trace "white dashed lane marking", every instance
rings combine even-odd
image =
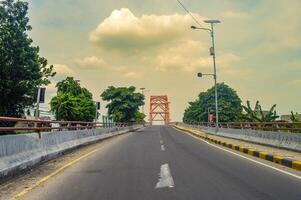
[[[160,168],[159,179],[155,187],[155,189],[163,188],[167,187],[169,188],[173,188],[175,184],[174,185],[174,181],[173,178],[171,174],[169,165],[167,163],[162,165],[161,166]]]

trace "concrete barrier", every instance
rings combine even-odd
[[[301,152],[301,133],[276,132],[272,131],[265,131],[245,129],[220,128],[218,133],[216,134],[215,132],[215,128],[213,127],[199,126],[195,126],[191,125],[181,124],[183,127],[183,125],[187,127],[193,128],[200,129],[205,132],[221,136],[255,143],[260,144],[291,150]]]
[[[95,129],[71,131],[67,131],[47,132],[41,133],[41,138],[37,133],[14,135],[0,136],[0,179],[19,172],[26,169],[30,168],[37,164],[54,158],[61,154],[65,151],[100,140],[111,137],[119,135],[127,132],[136,130],[143,127],[139,125],[137,126],[119,128]]]

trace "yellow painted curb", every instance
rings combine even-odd
[[[248,155],[252,155],[253,156],[254,155],[254,151],[256,150],[252,149],[248,149]]]
[[[259,158],[264,159],[266,158],[267,152],[259,152]]]
[[[301,171],[301,161],[293,161],[292,166],[292,168],[297,170]]]
[[[285,158],[281,156],[274,155],[273,158],[273,162],[277,163],[282,164],[282,160]]]

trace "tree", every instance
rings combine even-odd
[[[50,106],[51,104],[51,110],[55,115],[57,120],[74,121],[84,121],[91,122],[95,117],[96,107],[94,101],[93,103],[92,95],[86,88],[82,88],[79,83],[75,81],[73,77],[67,77],[66,79],[57,83],[56,87],[58,88],[57,95],[51,99]]]
[[[229,86],[224,83],[217,83],[218,96],[219,118],[219,122],[230,122],[237,121],[241,118],[242,108],[241,104],[241,100],[234,89],[230,88]],[[215,88],[213,87],[204,92],[201,92],[197,100],[189,103],[189,107],[185,110],[184,115],[183,121],[188,123],[203,122],[208,122],[208,109],[210,114],[215,114]]]
[[[132,86],[127,88],[128,87],[120,87],[116,88],[116,87],[111,86],[101,94],[102,99],[109,102],[106,107],[107,109],[108,107],[108,115],[109,115],[117,122],[142,122],[145,116],[144,114],[139,112],[139,107],[143,105],[144,105],[144,97],[145,96],[140,93],[135,93],[136,88]]]
[[[27,34],[31,30],[31,26],[29,24],[29,19],[27,16],[28,6],[27,2],[11,0],[5,0],[0,2],[0,91],[1,95],[0,102],[0,116],[6,116],[19,117],[24,114],[25,108],[33,105],[34,101],[34,91],[38,86],[50,84],[49,77],[56,75],[53,71],[53,66],[48,66],[47,61],[45,58],[39,56],[39,47],[32,46],[32,41]]]
[[[247,106],[243,106],[243,110],[244,109],[246,113],[243,118],[247,121],[252,122],[274,122],[280,116],[277,116],[275,108],[276,108],[276,104],[275,104],[266,112],[263,111],[261,106],[259,103],[259,101],[256,102],[254,109],[251,108],[250,101],[247,101]]]

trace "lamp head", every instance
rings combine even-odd
[[[221,21],[219,20],[204,20],[205,23],[221,23]]]

